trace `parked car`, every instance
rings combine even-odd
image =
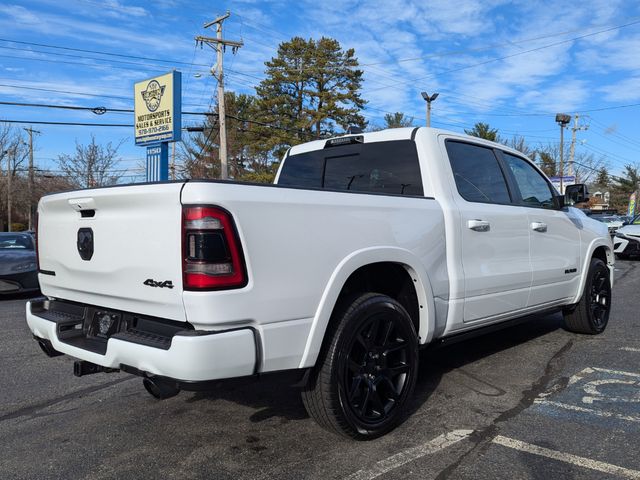
[[[36,256],[34,240],[32,235],[24,232],[16,233],[10,233],[0,232],[0,294],[18,293],[22,292],[35,291],[39,289],[37,274]]]
[[[293,146],[283,160],[274,185],[251,185],[217,181],[191,181],[123,186],[53,194],[43,197],[38,205],[40,278],[44,299],[28,302],[26,322],[42,348],[50,356],[64,353],[76,358],[75,375],[121,370],[141,376],[148,392],[163,399],[211,380],[291,370],[299,374],[303,401],[310,415],[327,430],[357,439],[371,439],[392,430],[406,415],[417,376],[419,347],[485,333],[534,313],[562,311],[569,331],[595,335],[606,329],[611,303],[614,258],[608,228],[565,203],[539,168],[519,151],[474,137],[428,128],[407,128],[336,137]],[[584,202],[585,185],[572,185],[566,197]]]
[[[625,259],[634,256],[640,256],[640,213],[637,216],[616,231],[614,239],[614,252],[618,258]]]
[[[624,222],[628,220],[624,217],[619,215],[614,215],[606,214],[608,215],[598,214],[591,214],[590,217],[601,222],[606,224],[608,228],[610,235],[614,235],[617,230],[622,227]]]

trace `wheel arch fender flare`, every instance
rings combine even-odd
[[[577,303],[581,298],[585,289],[591,261],[594,257],[594,255],[598,249],[603,249],[606,256],[606,263],[610,273],[610,281],[611,287],[613,287],[614,275],[614,268],[615,258],[611,244],[602,238],[595,238],[589,245],[586,251],[587,253],[584,258],[582,268],[582,272],[579,289],[572,302],[573,303]]]
[[[414,286],[419,305],[419,325],[418,336],[421,344],[428,343],[432,338],[435,327],[435,308],[434,297],[429,277],[421,262],[414,254],[407,250],[395,247],[370,247],[352,253],[341,261],[334,270],[325,288],[315,313],[299,368],[306,368],[314,366],[318,356],[333,312],[340,294],[350,276],[360,268],[377,263],[395,263],[403,266],[414,281]]]

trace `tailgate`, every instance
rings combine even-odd
[[[186,322],[182,298],[181,211],[180,194],[183,183],[165,183],[161,184],[137,185],[78,191],[47,196],[41,199],[38,209],[38,245],[40,268],[39,278],[43,294],[52,297]]]

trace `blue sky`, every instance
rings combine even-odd
[[[336,38],[344,48],[354,48],[365,73],[363,96],[368,102],[364,115],[371,123],[382,124],[384,113],[400,111],[415,118],[416,125],[423,125],[425,104],[420,91],[441,93],[433,104],[432,125],[459,132],[481,120],[499,129],[502,136],[523,135],[531,145],[558,143],[559,129],[553,120],[556,112],[581,113],[581,124],[590,128],[578,132],[577,152],[604,158],[614,174],[620,172],[624,164],[640,161],[640,2],[632,0],[534,1],[472,0],[323,1],[297,0],[211,2],[175,0],[42,0],[20,1],[4,0],[0,6],[0,101],[131,108],[133,83],[175,68],[183,72],[183,109],[200,112],[210,105],[215,82],[208,72],[214,56],[212,49],[195,47],[194,36],[206,34],[202,24],[229,9],[233,14],[225,23],[225,38],[242,39],[245,45],[236,55],[225,55],[226,89],[249,94],[263,76],[264,62],[276,54],[277,44],[294,36]],[[55,169],[57,154],[73,152],[74,142],[87,143],[93,133],[99,140],[117,142],[123,139],[121,167],[133,181],[146,151],[133,145],[133,128],[35,126],[41,133],[36,139],[36,164],[41,168]],[[0,119],[81,122],[132,123],[131,114],[113,113],[97,116],[89,112],[0,106]],[[199,117],[184,117],[183,124],[194,124]],[[144,57],[154,60],[127,58],[103,53]],[[99,53],[80,52],[69,48],[95,51]]]

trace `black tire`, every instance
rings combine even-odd
[[[612,296],[611,294],[610,273],[608,268],[602,260],[593,257],[590,264],[587,280],[583,294],[579,302],[570,308],[564,310],[564,317],[566,328],[571,331],[578,333],[595,335],[603,332],[607,325],[610,313]]]
[[[406,417],[406,407],[414,389],[418,370],[418,340],[411,318],[401,304],[384,294],[367,293],[349,298],[335,312],[318,360],[302,393],[303,402],[309,414],[322,427],[334,433],[355,439],[364,440],[376,438],[394,429]]]

